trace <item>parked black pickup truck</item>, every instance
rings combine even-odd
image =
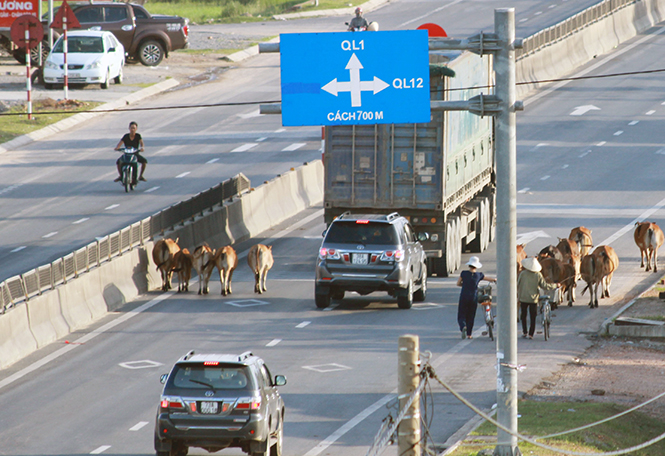
[[[188,19],[174,16],[152,15],[141,5],[129,3],[103,2],[94,3],[71,3],[70,5],[83,29],[104,30],[112,32],[123,45],[129,59],[136,60],[147,66],[157,66],[170,51],[188,48]],[[8,49],[9,30],[0,32],[0,44]],[[24,64],[26,54],[20,52],[13,52],[14,57]],[[48,21],[43,21],[45,30],[48,30]],[[33,55],[33,60],[37,59],[38,55],[36,51]],[[56,30],[57,37],[63,30]],[[43,55],[49,54],[47,49]]]

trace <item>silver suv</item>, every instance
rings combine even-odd
[[[315,296],[316,307],[323,308],[329,306],[331,299],[343,299],[345,291],[355,291],[363,296],[376,291],[385,291],[397,299],[399,307],[405,309],[411,308],[413,301],[422,301],[426,300],[427,284],[427,276],[426,255],[420,242],[428,239],[427,233],[419,233],[417,237],[408,220],[395,212],[388,215],[373,214],[367,215],[351,214],[347,212],[336,218],[324,233],[324,239],[319,252],[316,267]]]
[[[157,456],[186,456],[189,447],[200,447],[212,453],[230,447],[240,448],[251,456],[281,456],[285,407],[276,387],[286,385],[286,377],[279,375],[273,377],[262,359],[249,352],[240,355],[218,354],[196,354],[192,351],[175,363],[170,373],[162,375],[161,380],[164,386],[157,412],[155,434],[155,448]]]

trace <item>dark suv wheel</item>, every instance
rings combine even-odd
[[[428,275],[426,262],[422,266],[422,272],[420,282],[420,287],[414,294],[414,301],[421,302],[425,301],[427,294],[427,279]]]
[[[409,280],[408,287],[404,290],[399,290],[397,297],[398,303],[398,307],[402,309],[411,309],[413,302],[413,280]]]
[[[321,290],[318,286],[315,291],[315,302],[317,308],[325,308],[329,306],[331,301],[331,296],[329,290]]]

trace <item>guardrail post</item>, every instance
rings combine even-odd
[[[419,371],[419,337],[415,335],[404,335],[399,337],[398,346],[398,395],[400,412],[404,408],[413,392],[417,390],[420,378]],[[398,426],[398,456],[420,456],[421,452],[420,445],[421,438],[420,421],[420,400],[417,396],[413,401],[406,414]]]

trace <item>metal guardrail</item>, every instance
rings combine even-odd
[[[538,32],[524,39],[522,49],[516,49],[516,61],[517,61],[571,35],[609,15],[613,14],[618,10],[632,4],[636,3],[640,0],[604,0],[559,23]]]
[[[184,201],[179,202],[153,215],[120,230],[108,235],[46,265],[41,266],[20,275],[9,278],[0,283],[0,314],[19,303],[26,301],[74,278],[81,274],[131,250],[165,231],[209,210],[238,194],[250,189],[250,180],[241,173],[221,183]]]

